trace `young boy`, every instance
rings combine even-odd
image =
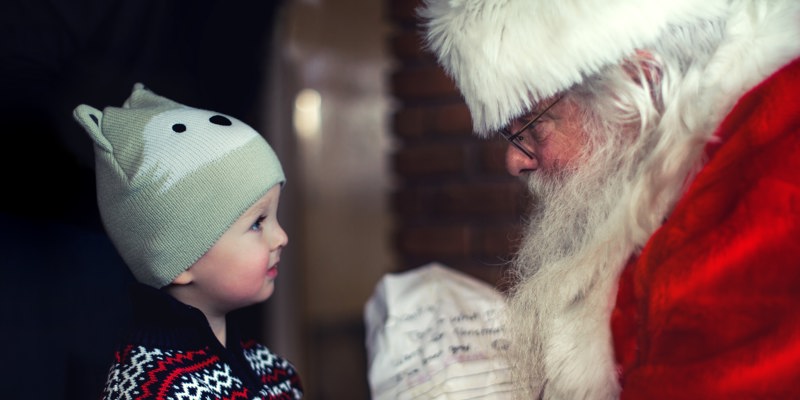
[[[98,204],[104,227],[138,282],[133,292],[134,329],[117,352],[104,389],[104,399],[301,399],[302,395],[300,379],[292,365],[257,342],[240,338],[227,317],[229,312],[266,300],[273,293],[281,251],[289,240],[276,218],[281,187],[285,180],[281,166],[271,147],[257,132],[239,120],[215,112],[188,107],[154,93],[138,83],[122,107],[107,107],[101,111],[84,104],[77,107],[73,115],[94,140]]]

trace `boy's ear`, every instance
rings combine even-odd
[[[173,285],[185,285],[189,284],[193,281],[193,277],[192,273],[188,270],[186,270],[179,274],[171,283]]]

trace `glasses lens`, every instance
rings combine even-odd
[[[525,148],[523,134],[530,126],[536,124],[541,117],[551,108],[561,100],[564,96],[560,96],[548,106],[529,121],[523,124],[516,124],[512,123],[509,127],[501,129],[499,132],[504,138],[529,158],[533,159],[533,152]],[[519,129],[512,134],[511,128],[517,125],[522,125]]]

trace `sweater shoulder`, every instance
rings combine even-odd
[[[242,349],[245,357],[254,371],[265,385],[259,395],[258,399],[298,399],[302,398],[303,392],[301,380],[293,364],[286,359],[276,354],[264,345],[254,341],[242,342]]]

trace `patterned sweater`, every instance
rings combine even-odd
[[[223,347],[215,337],[201,311],[178,301],[162,291],[137,283],[133,289],[134,325],[125,343],[119,346],[109,371],[103,395],[103,400],[178,399],[260,399],[301,399],[303,394],[300,380],[293,366],[286,360],[274,354],[266,347],[252,340],[242,340],[229,320],[227,346]]]

